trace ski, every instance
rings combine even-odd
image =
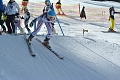
[[[31,46],[28,42],[26,37],[26,33],[24,36],[24,38],[27,44],[29,51],[31,55],[31,56],[35,57],[36,56],[33,52]]]
[[[107,31],[102,31],[100,32],[107,33],[120,33],[120,32],[114,31],[115,32]]]
[[[43,44],[42,43],[42,41],[37,38],[36,39],[37,41],[41,43],[41,44],[48,49],[55,55],[60,59],[63,59],[65,57],[62,57],[50,48],[47,47]]]

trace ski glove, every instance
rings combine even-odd
[[[28,25],[31,27],[33,26],[33,21]]]
[[[20,14],[18,13],[14,14],[17,16]]]
[[[37,18],[36,17],[33,21],[32,19],[32,22],[36,22]]]

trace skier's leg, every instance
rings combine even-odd
[[[28,39],[28,42],[30,42],[35,35],[39,32],[43,23],[43,21],[42,20],[38,21],[38,22],[36,30],[34,30],[31,34]]]
[[[26,30],[27,28],[28,34],[32,32],[31,31],[28,27],[28,24],[25,25]]]
[[[47,32],[48,32],[45,38],[43,43],[47,48],[51,48],[49,44],[49,41],[51,37],[52,29],[52,24],[48,22],[46,23],[45,24],[47,28]]]
[[[14,23],[15,27],[15,34],[17,34],[17,29],[18,23]]]
[[[7,16],[6,23],[7,28],[8,30],[8,34],[11,34],[12,32],[12,30],[10,24],[10,16]]]
[[[10,21],[13,33],[15,33],[15,28],[14,21],[13,21],[15,18],[14,14],[13,16],[10,16]]]
[[[60,10],[62,13],[63,16],[64,14],[64,13],[60,5]]]
[[[4,21],[2,19],[0,22],[1,27],[2,25],[3,31],[4,32],[6,33],[6,27],[4,25]]]
[[[110,24],[109,31],[115,30],[114,29],[114,19],[110,18]]]
[[[52,24],[49,22],[45,23],[45,24],[47,28],[47,32],[48,32],[46,36],[46,37],[50,39],[51,38],[52,30]]]

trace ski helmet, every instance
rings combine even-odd
[[[108,9],[110,10],[114,10],[114,6],[112,6]]]
[[[55,14],[54,10],[49,10],[51,11],[48,11],[47,15],[50,20],[54,20],[55,18]]]
[[[49,2],[50,4],[50,0],[45,0],[45,2]]]
[[[111,6],[111,8],[114,8],[114,6]]]
[[[48,6],[50,4],[50,0],[45,0],[45,5],[47,2]]]

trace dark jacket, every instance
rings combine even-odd
[[[0,0],[0,11],[4,11],[3,10],[2,6],[3,8],[3,2],[4,1]]]

